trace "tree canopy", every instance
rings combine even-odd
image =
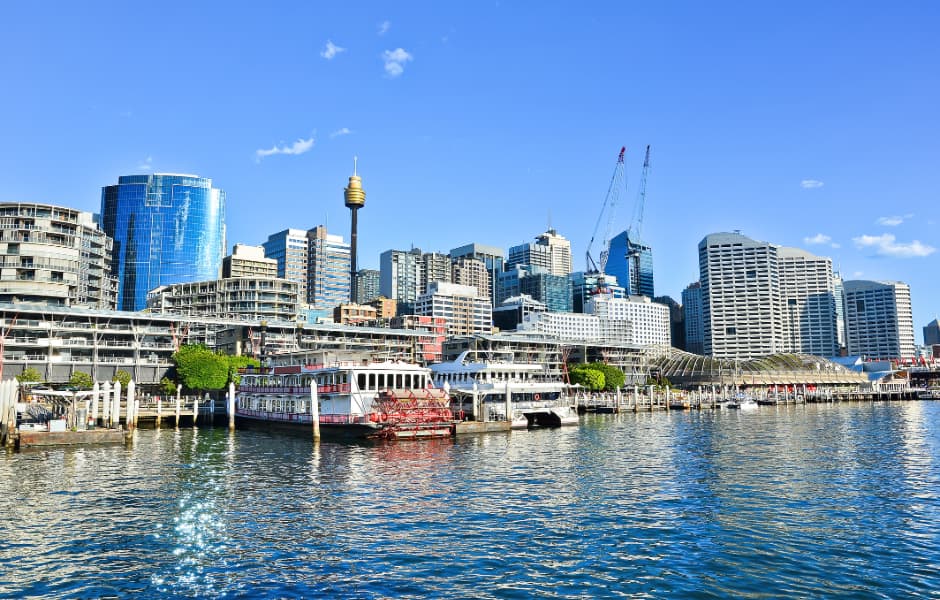
[[[572,384],[577,384],[591,391],[600,391],[604,389],[605,385],[604,374],[600,371],[592,368],[588,365],[575,365],[569,368],[569,377]]]
[[[255,359],[243,356],[230,356],[213,351],[204,345],[187,345],[181,347],[173,356],[178,378],[184,387],[193,390],[216,390],[223,389],[230,381],[238,383],[237,369],[251,365],[257,367],[260,363]]]
[[[128,385],[132,378],[131,374],[124,370],[118,370],[112,378],[112,382],[121,382],[122,388],[126,389]]]
[[[80,371],[75,371],[72,375],[69,382],[69,386],[83,390],[88,390],[92,388],[95,383],[90,374]]]
[[[18,382],[22,383],[39,382],[43,380],[42,374],[36,369],[32,367],[27,367],[23,372],[15,377]]]

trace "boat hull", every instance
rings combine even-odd
[[[454,434],[453,423],[440,423],[413,425],[384,425],[369,423],[328,423],[320,422],[320,435],[322,440],[391,439],[420,439],[450,437]],[[284,421],[236,414],[236,426],[252,429],[261,429],[309,436],[313,435],[312,423],[308,422]]]

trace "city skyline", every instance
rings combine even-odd
[[[509,249],[552,227],[571,241],[575,271],[581,266],[620,146],[626,144],[627,191],[616,208],[613,233],[628,229],[645,143],[653,146],[643,236],[654,250],[657,292],[679,299],[683,288],[698,278],[696,245],[706,234],[739,230],[749,237],[829,256],[845,279],[898,280],[910,285],[917,332],[938,313],[936,190],[938,82],[928,75],[937,61],[938,8],[926,3],[847,10],[805,3],[783,7],[695,6],[526,7],[492,3],[472,6],[257,7],[220,14],[208,7],[186,7],[190,19],[214,24],[224,35],[192,40],[122,5],[59,6],[56,19],[45,19],[40,7],[13,5],[0,29],[1,64],[14,93],[0,100],[6,144],[0,151],[0,201],[45,202],[98,213],[101,189],[128,173],[197,172],[227,191],[226,243],[261,244],[271,232],[321,223],[344,235],[350,224],[341,191],[359,155],[359,173],[370,192],[369,208],[360,217],[359,268],[377,268],[382,251],[412,246],[439,253],[471,242]],[[124,77],[141,65],[162,74],[160,79]]]

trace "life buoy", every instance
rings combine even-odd
[[[535,393],[533,397],[534,401],[539,401],[540,399],[540,395],[539,393]]]
[[[384,412],[380,414],[380,419],[382,422],[386,422],[388,418],[388,417],[387,413],[384,413]]]

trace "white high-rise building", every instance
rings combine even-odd
[[[782,316],[778,261],[778,246],[753,240],[736,232],[709,234],[699,244],[699,256],[705,353],[718,358],[755,358],[785,351],[785,324]]]
[[[915,354],[915,342],[909,285],[899,282],[850,280],[843,282],[848,353],[871,359],[884,359],[913,358]]]
[[[429,284],[427,292],[419,296],[415,308],[415,315],[445,319],[448,336],[460,336],[492,333],[492,307],[487,297],[480,295],[475,287],[435,281]]]
[[[834,356],[838,354],[834,281],[831,259],[817,256],[798,248],[780,247],[778,251],[778,263],[785,330],[785,348],[787,352],[810,354],[818,356]]]
[[[650,298],[643,296],[632,296],[625,298],[615,298],[607,294],[598,294],[586,303],[586,312],[596,315],[599,319],[601,336],[612,341],[619,341],[644,346],[669,347],[671,342],[670,317],[669,307],[663,304],[653,302]]]
[[[572,271],[571,248],[570,241],[562,236],[558,235],[556,230],[550,229],[536,237],[536,242],[511,247],[506,265],[506,270],[511,270],[513,266],[527,265],[531,267],[540,267],[546,270],[549,274],[568,277]]]

